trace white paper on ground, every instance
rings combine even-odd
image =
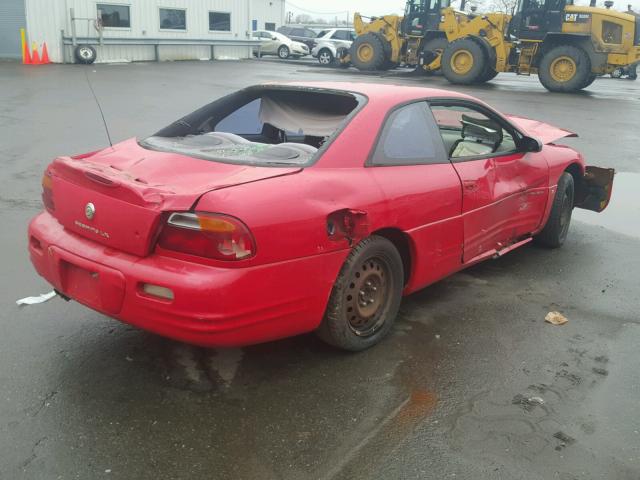
[[[36,304],[43,303],[47,301],[56,296],[56,291],[50,291],[52,292],[45,293],[38,296],[27,297],[17,300],[16,303],[18,305],[31,305]]]

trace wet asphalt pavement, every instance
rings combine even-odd
[[[393,334],[380,345],[361,354],[346,354],[324,345],[312,335],[234,350],[205,350],[159,338],[57,298],[41,305],[17,308],[15,299],[51,290],[30,266],[26,249],[26,223],[40,208],[40,178],[45,165],[56,155],[91,151],[107,144],[103,127],[84,74],[90,77],[115,141],[150,133],[215,98],[245,85],[272,80],[345,80],[420,84],[450,88],[442,79],[399,74],[374,75],[320,68],[309,62],[244,61],[114,65],[25,67],[0,63],[0,279],[0,479],[363,479],[640,479],[640,197],[640,155],[639,150],[640,82],[600,78],[582,94],[568,95],[546,93],[535,78],[502,74],[487,86],[461,88],[504,111],[543,120],[578,132],[580,137],[566,141],[581,150],[589,163],[618,169],[612,205],[601,215],[576,210],[567,244],[554,252],[530,245],[455,275],[405,299]],[[560,328],[543,322],[550,310],[560,310],[570,321]]]

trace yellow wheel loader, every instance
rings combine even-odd
[[[523,75],[538,74],[541,83],[550,91],[567,92],[579,90],[591,84],[597,76],[640,61],[640,20],[632,15],[594,6],[584,7],[566,4],[566,0],[520,0],[514,16],[498,13],[479,15],[465,14],[450,7],[449,0],[415,1],[409,0],[404,17],[391,15],[374,19],[366,24],[357,13],[354,21],[357,37],[348,54],[340,61],[349,61],[362,70],[383,70],[398,64],[419,65],[427,72],[441,71],[451,83],[468,84],[487,82],[501,72],[513,72]],[[607,1],[608,8],[613,4]]]

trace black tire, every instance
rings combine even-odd
[[[448,44],[443,53],[441,63],[441,68],[444,75],[450,83],[467,85],[477,83],[485,71],[488,61],[487,55],[483,47],[470,38],[463,38]]]
[[[282,59],[288,59],[290,55],[290,51],[288,47],[285,45],[281,45],[278,49],[277,53],[279,58]]]
[[[336,57],[333,62],[335,66],[342,68],[348,68],[351,64],[350,60],[345,62],[345,57],[349,56],[350,58],[350,53],[348,47],[338,47],[336,51]]]
[[[574,204],[574,180],[572,175],[564,171],[558,182],[557,190],[554,198],[549,217],[542,231],[533,238],[539,244],[549,248],[557,248],[563,245],[567,236],[570,224],[571,216]]]
[[[343,266],[334,285],[323,320],[317,332],[318,336],[326,342],[341,349],[352,351],[360,351],[375,345],[390,331],[397,315],[401,302],[404,276],[402,259],[394,245],[385,238],[375,235],[365,239],[353,248]]]
[[[324,66],[330,66],[334,61],[334,56],[331,51],[331,50],[327,48],[322,48],[318,53],[318,57],[317,57],[320,64]]]
[[[436,37],[438,38],[433,38],[425,42],[422,48],[423,55],[427,55],[425,58],[425,62],[427,65],[436,59],[439,54],[442,58],[442,55],[448,43],[447,39],[442,37]],[[440,67],[439,69],[426,72],[429,75],[442,75],[442,71]],[[428,62],[427,53],[425,52],[431,52],[432,60]],[[421,66],[417,67],[421,69]]]
[[[591,75],[591,63],[588,55],[583,49],[569,45],[561,45],[553,48],[543,55],[538,71],[539,80],[546,89],[553,92],[568,92],[577,91],[583,89]],[[555,78],[551,70],[558,69]]]
[[[93,64],[97,57],[97,53],[94,47],[90,45],[82,44],[77,46],[74,50],[74,56],[77,62],[83,64]]]
[[[592,74],[588,77],[588,78],[586,82],[582,87],[583,89],[588,87],[589,86],[596,80],[597,76],[598,75]]]
[[[491,80],[496,77],[498,73],[491,65],[487,64],[485,70],[480,78],[477,83],[485,83]]]
[[[384,70],[388,60],[387,50],[385,47],[384,40],[379,36],[373,33],[369,33],[356,37],[350,48],[351,63],[360,70],[367,71]],[[362,56],[366,52],[368,56]],[[358,55],[359,51],[361,55]]]

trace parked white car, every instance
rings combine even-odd
[[[309,55],[309,49],[306,44],[292,40],[288,37],[280,33],[271,31],[254,31],[251,37],[255,40],[260,40],[262,45],[254,47],[253,51],[254,55],[260,56],[265,55],[276,55],[283,60],[291,57],[297,58],[298,57]]]
[[[315,39],[316,43],[311,52],[312,56],[318,59],[319,63],[323,65],[330,65],[336,57],[339,49],[344,48],[348,50],[356,36],[355,30],[347,28],[335,28],[321,31]]]

